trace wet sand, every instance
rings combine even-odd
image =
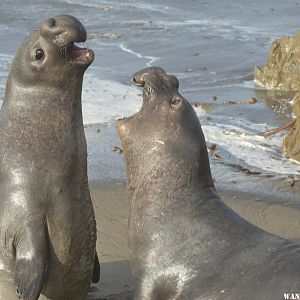
[[[107,184],[101,183],[90,183],[91,195],[93,201],[97,223],[97,251],[101,266],[101,273],[100,282],[92,287],[88,300],[109,299],[119,300],[128,299],[133,299],[133,284],[129,262],[129,256],[127,242],[127,226],[129,211],[126,191],[126,187],[124,183],[111,183]]]
[[[99,283],[93,286],[89,295],[88,300],[111,299],[109,300],[133,299],[133,283],[130,269],[127,242],[127,223],[129,211],[125,182],[115,182],[107,183],[91,182],[90,186],[97,222],[98,234],[97,249],[101,265],[101,279]],[[288,197],[277,197],[273,194],[269,197],[265,195],[261,196],[236,190],[227,190],[217,186],[218,192],[223,200],[237,212],[246,219],[267,231],[288,239],[300,240],[300,202],[296,198],[292,199]]]

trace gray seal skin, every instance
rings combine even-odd
[[[262,299],[267,300],[284,299],[284,293],[300,292],[300,251],[298,245],[265,232],[241,218],[220,199],[216,192],[211,175],[206,145],[199,121],[191,105],[178,92],[178,81],[175,76],[167,75],[162,68],[152,67],[137,72],[133,77],[133,83],[143,87],[143,102],[141,110],[131,117],[118,120],[116,124],[118,134],[123,146],[128,178],[127,182],[130,202],[130,213],[128,231],[128,240],[131,264],[136,288],[135,299],[152,300],[184,299],[191,300],[195,299],[208,300],[241,299],[245,300]]]
[[[93,276],[94,281],[99,279],[99,263],[95,256],[96,234],[96,223],[89,190],[87,175],[87,152],[82,117],[81,98],[83,74],[95,57],[92,50],[75,46],[73,42],[84,42],[86,38],[85,28],[76,18],[66,15],[60,15],[43,21],[39,29],[28,36],[18,50],[12,64],[7,83],[4,101],[0,113],[0,300],[20,299],[24,300],[47,299],[61,300],[72,299],[85,299]]]

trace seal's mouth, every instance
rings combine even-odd
[[[125,129],[127,128],[134,118],[139,120],[136,122],[141,122],[144,115],[148,115],[152,113],[160,102],[164,102],[165,100],[162,101],[158,95],[162,90],[169,98],[169,84],[170,80],[174,81],[176,87],[178,82],[176,77],[172,75],[168,76],[162,68],[158,67],[149,67],[137,72],[132,76],[131,80],[134,85],[143,88],[142,105],[139,111],[132,115],[126,118],[121,118],[116,121],[116,125],[119,135],[124,135],[129,131]],[[176,78],[176,81],[173,79]]]
[[[149,98],[148,100],[149,95],[155,92],[155,86],[153,85],[153,81],[152,79],[148,77],[146,83],[146,80],[144,76],[140,76],[140,72],[138,72],[132,76],[131,81],[135,86],[144,88],[143,89],[142,102],[142,104],[140,108],[137,112],[132,115],[128,117],[123,117],[116,120],[117,128],[118,128],[122,125],[128,124],[131,120],[138,117],[139,116],[141,116],[146,109],[147,106],[149,106]]]
[[[143,89],[142,105],[138,111],[132,115],[127,117],[123,117],[116,120],[116,128],[119,136],[124,138],[129,134],[129,130],[128,129],[132,121],[142,115],[145,105],[145,99],[144,95],[145,91],[145,81],[135,76],[133,76],[131,80],[133,84],[139,87],[142,87]]]
[[[143,105],[142,105],[140,109],[134,114],[128,117],[123,117],[116,120],[117,124],[119,124],[123,122],[124,121],[130,121],[128,120],[132,119],[142,111],[143,107]],[[133,84],[139,87],[144,87],[145,89],[145,81],[139,79],[134,76],[133,76],[131,80]],[[144,98],[143,96],[143,100],[142,104],[145,104],[144,103]]]
[[[72,42],[65,46],[66,47],[62,47],[61,46],[60,51],[62,55],[63,56],[67,58],[73,63],[82,64],[86,64],[91,62],[94,58],[94,52],[90,49],[86,47],[82,47],[82,48],[78,46],[73,42]]]

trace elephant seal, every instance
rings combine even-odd
[[[96,281],[99,277],[99,264],[95,256],[96,234],[96,223],[88,185],[87,172],[87,152],[82,117],[81,98],[83,74],[95,57],[91,49],[77,47],[74,43],[86,41],[86,32],[84,27],[76,18],[66,15],[59,15],[43,21],[38,30],[29,35],[18,50],[12,64],[7,83],[4,100],[0,113],[0,300],[20,299],[25,300],[46,299],[65,300],[85,299],[93,276]]]
[[[158,299],[180,299],[223,300],[284,299],[284,293],[300,293],[300,249],[298,245],[265,232],[240,217],[223,202],[217,194],[212,179],[205,140],[197,116],[189,103],[178,91],[178,81],[176,77],[169,75],[161,68],[151,67],[137,72],[133,77],[133,83],[143,87],[143,102],[141,110],[131,117],[118,120],[116,124],[117,131],[123,146],[128,178],[128,188],[130,207],[128,238],[130,257],[136,289],[135,299],[151,300]]]

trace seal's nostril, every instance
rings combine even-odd
[[[49,17],[48,22],[49,27],[54,27],[56,24],[56,22],[54,18],[50,18]]]
[[[181,99],[176,97],[177,98],[173,98],[171,102],[171,106],[175,106],[179,105],[182,101]]]
[[[137,86],[139,86],[144,87],[145,83],[145,82],[138,77],[134,76],[132,79],[132,82]]]

